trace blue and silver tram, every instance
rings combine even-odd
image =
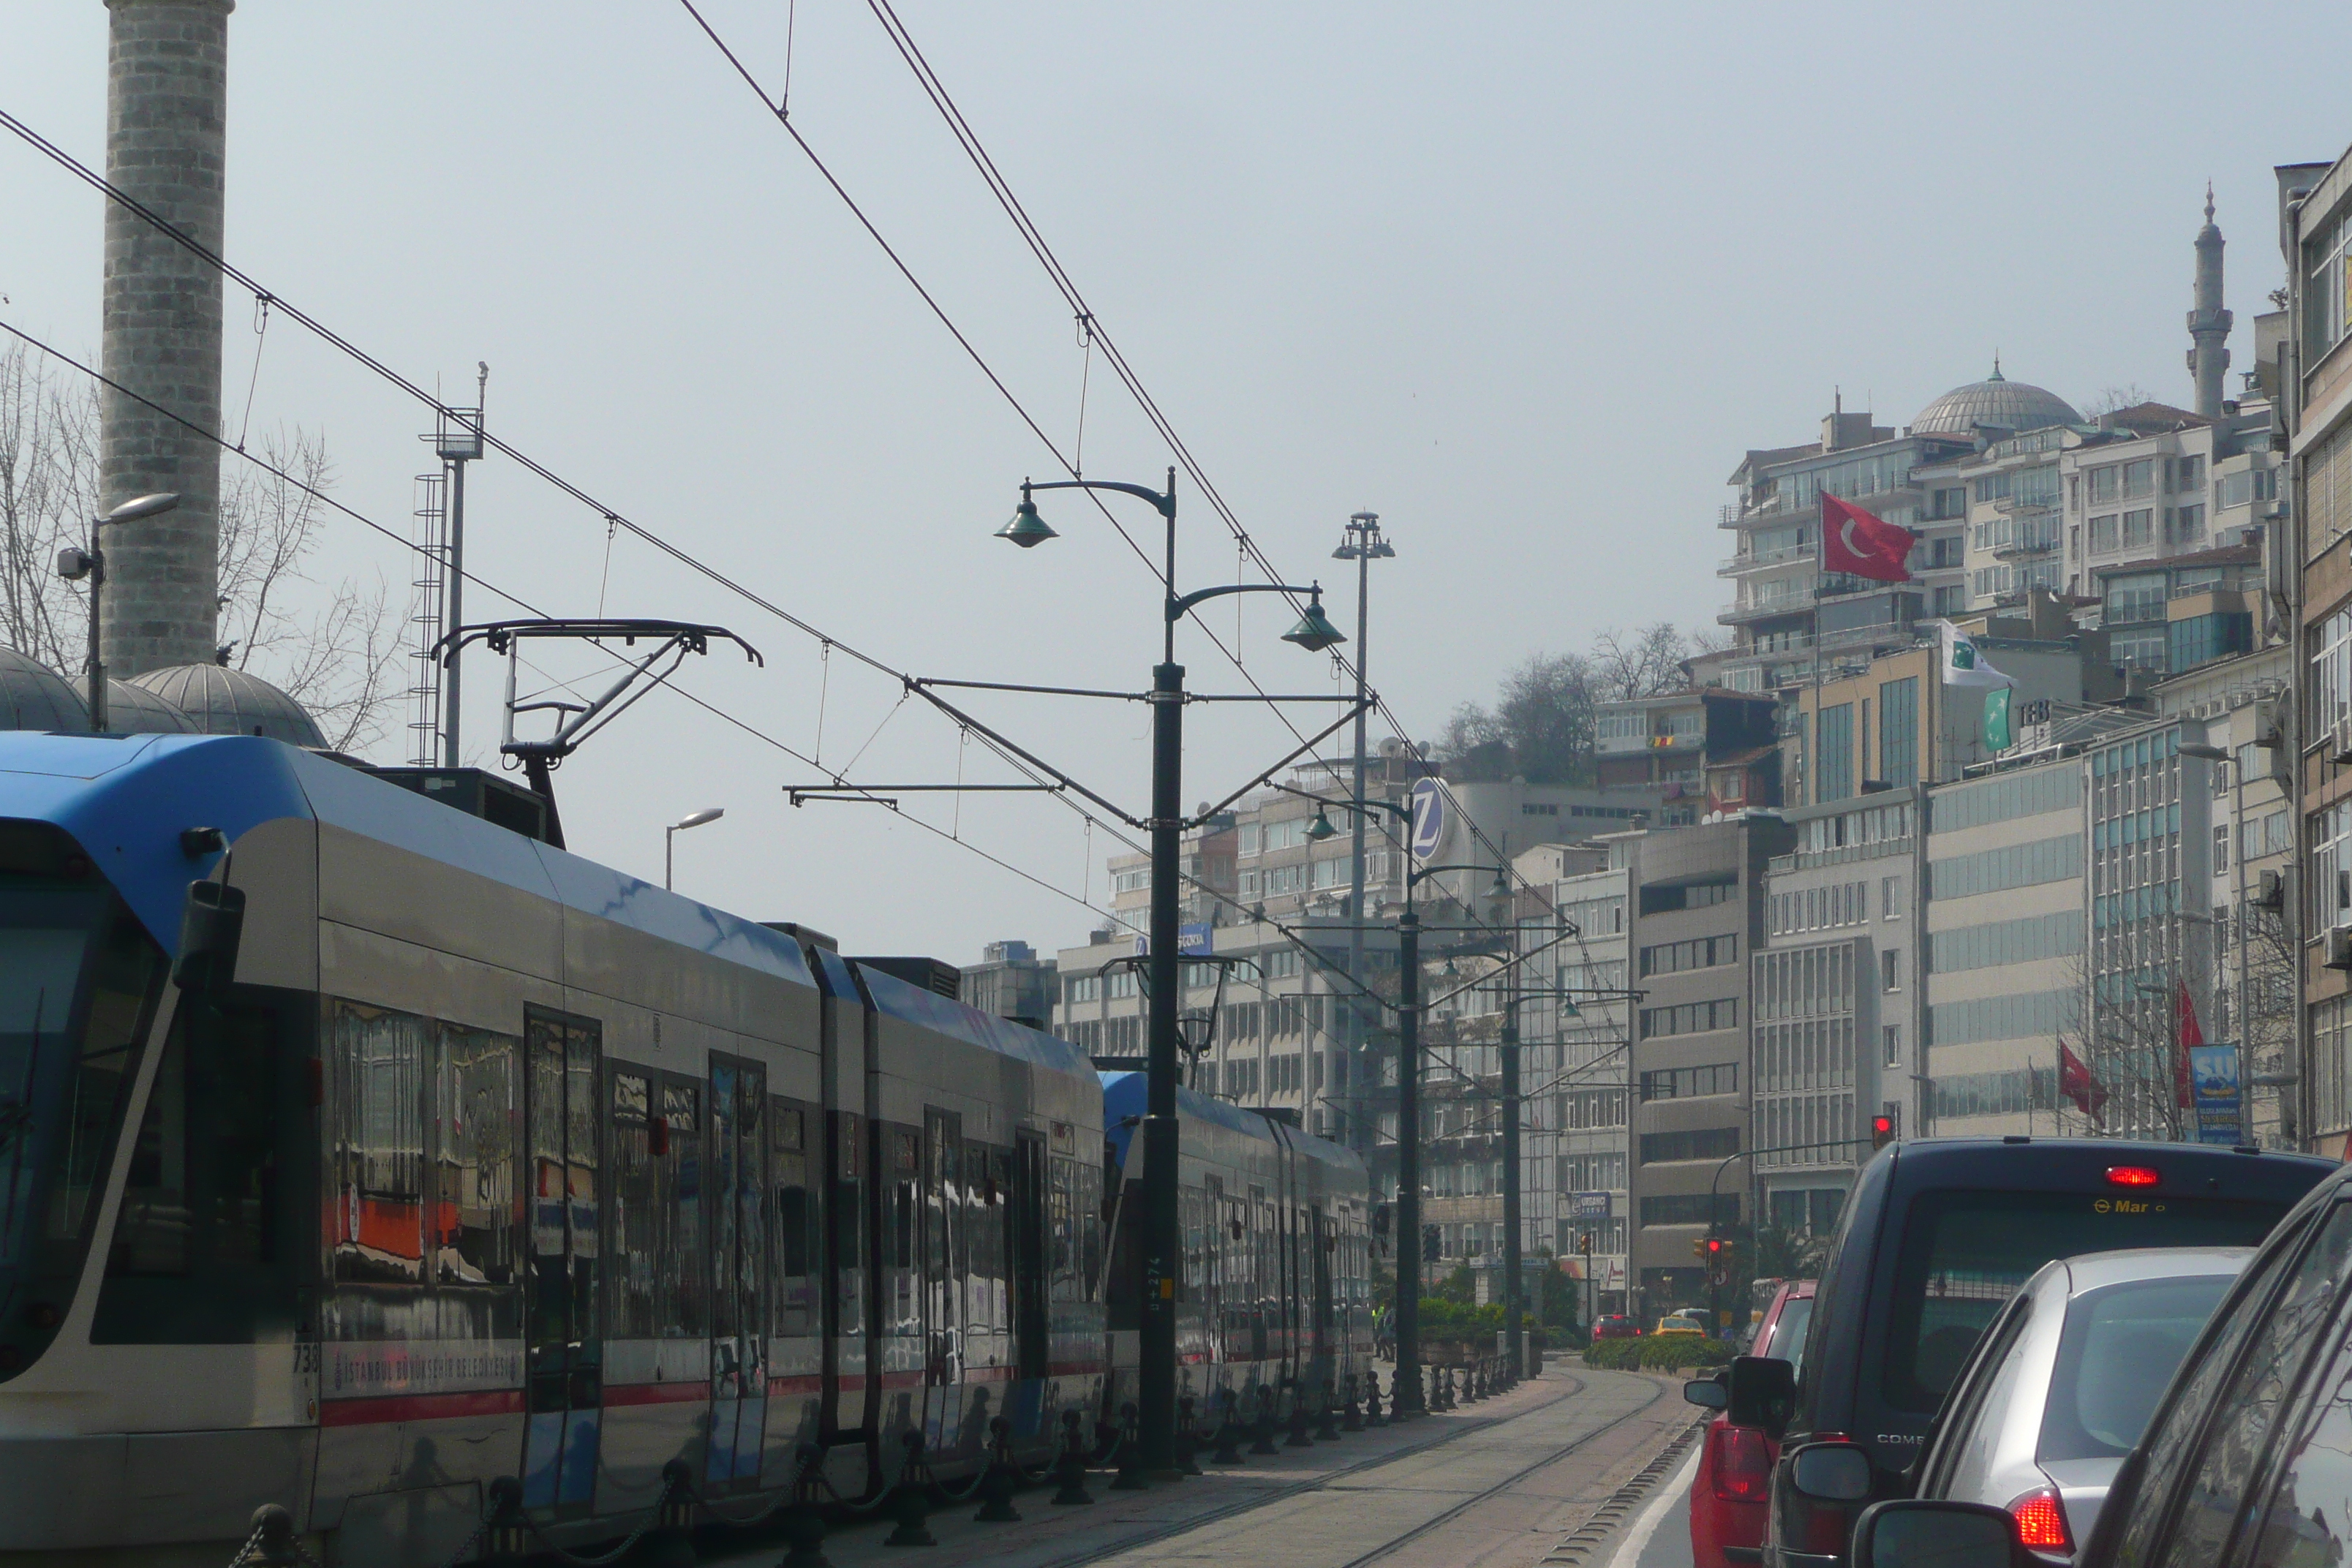
[[[1180,1088],[1180,1210],[1184,1252],[1178,1308],[1178,1393],[1195,1401],[1196,1417],[1204,1426],[1216,1419],[1223,1392],[1233,1391],[1245,1417],[1253,1413],[1261,1385],[1274,1394],[1281,1415],[1302,1394],[1312,1409],[1326,1384],[1370,1370],[1370,1187],[1364,1161],[1350,1150],[1255,1112]],[[1107,1276],[1114,1405],[1134,1397],[1139,1352],[1135,1218],[1142,1213],[1143,1141],[1134,1135],[1147,1109],[1145,1076],[1129,1070],[1102,1076],[1108,1170],[1114,1173],[1110,1268]]]
[[[1086,1058],[1062,1040],[981,1015],[787,928],[769,928],[702,906],[326,759],[257,737],[62,736],[0,732],[0,1560],[137,1549],[142,1561],[223,1561],[260,1502],[284,1503],[338,1565],[438,1563],[473,1531],[494,1479],[520,1477],[528,1510],[550,1541],[584,1542],[634,1528],[679,1462],[701,1498],[752,1508],[791,1483],[798,1444],[817,1442],[845,1494],[887,1479],[919,1427],[946,1477],[977,1468],[988,1418],[1009,1415],[1030,1458],[1043,1457],[1062,1407],[1098,1410],[1108,1391],[1101,1277],[1102,1095]],[[226,948],[197,892],[225,887],[244,897],[240,938]]]

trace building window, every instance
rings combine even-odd
[[[1885,949],[1880,952],[1881,990],[1886,993],[1893,993],[1900,990],[1899,954],[1895,949]]]
[[[1738,1087],[1738,1063],[1724,1063],[1701,1067],[1645,1071],[1640,1077],[1641,1098],[1643,1101],[1737,1093]]]
[[[1641,1037],[1645,1039],[1665,1037],[1737,1027],[1738,1021],[1737,998],[1716,1000],[1641,1010]]]
[[[1880,722],[1878,779],[1899,788],[1916,784],[1918,778],[1918,680],[1916,676],[1882,683],[1880,689]]]
[[[2118,468],[2110,465],[2092,469],[2088,474],[2090,503],[2094,505],[2115,500],[2118,494]]]
[[[1733,933],[1643,948],[1640,955],[1640,973],[1644,977],[1735,963],[1738,960],[1738,937]]]
[[[2170,540],[2175,542],[2190,543],[2201,542],[2205,531],[2205,508],[2201,503],[2179,507],[2168,512]]]
[[[2302,301],[2306,329],[2306,367],[2313,367],[2352,326],[2352,216],[2340,216],[2304,247],[2306,285]]]
[[[1639,1160],[1643,1164],[1725,1158],[1740,1152],[1740,1130],[1736,1127],[1644,1133],[1639,1138]]]
[[[1739,1195],[1736,1193],[1667,1194],[1645,1196],[1641,1200],[1641,1222],[1643,1226],[1736,1224],[1739,1216]]]
[[[2091,534],[2091,548],[2094,552],[2110,552],[2118,548],[2117,516],[2113,513],[2094,517],[2090,520]]]
[[[1831,802],[1853,795],[1854,734],[1853,703],[1843,703],[1827,707],[1818,713],[1819,759],[1815,800]]]
[[[1885,1066],[1894,1067],[1901,1063],[1900,1026],[1892,1024],[1882,1026],[1883,1049],[1883,1061]]]
[[[1896,920],[1904,917],[1903,879],[1899,877],[1887,877],[1881,879],[1881,918],[1887,920]]]
[[[2136,499],[2153,495],[2155,489],[2155,459],[2144,458],[2122,464],[2122,492],[2125,499]]]
[[[2154,542],[2153,509],[2137,509],[2122,513],[2122,543],[2126,548],[2147,545]]]

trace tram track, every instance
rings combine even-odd
[[[1142,1532],[1041,1563],[1035,1568],[1084,1568],[1280,1502],[1325,1490],[1351,1477],[1434,1452],[1461,1439],[1534,1416],[1585,1392],[1590,1385],[1584,1379],[1570,1376],[1570,1387],[1540,1403],[1509,1414],[1456,1425],[1430,1440],[1379,1455],[1292,1483],[1265,1489],[1213,1510],[1171,1521]],[[1550,1451],[1539,1460],[1350,1561],[1344,1568],[1372,1563],[1515,1484],[1570,1455],[1658,1404],[1667,1391],[1662,1384],[1646,1401]]]

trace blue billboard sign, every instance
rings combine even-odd
[[[1441,780],[1425,777],[1414,783],[1409,796],[1412,826],[1409,843],[1412,855],[1417,860],[1426,861],[1437,853],[1448,831],[1451,805]]]

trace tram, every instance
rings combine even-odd
[[[942,1479],[977,1470],[991,1420],[1007,1416],[1023,1458],[1045,1458],[1065,1410],[1115,1410],[1108,1247],[1124,1155],[1091,1062],[1066,1041],[974,1010],[799,927],[761,925],[682,898],[325,756],[257,737],[60,735],[0,731],[0,1559],[224,1562],[260,1503],[284,1504],[334,1568],[428,1568],[476,1533],[493,1482],[512,1476],[544,1542],[584,1545],[634,1530],[682,1463],[698,1500],[748,1513],[784,1493],[809,1444],[845,1496],[887,1485],[913,1431]],[[1276,1224],[1360,1232],[1362,1171],[1252,1114],[1204,1100],[1188,1105],[1184,1157],[1239,1193],[1264,1184]],[[1245,1308],[1204,1246],[1195,1321],[1266,1321],[1273,1336],[1228,1357],[1195,1332],[1187,1358],[1245,1379],[1315,1376],[1316,1324],[1356,1310],[1289,1300],[1313,1260],[1294,1240],[1289,1274],[1257,1271]],[[1209,1151],[1218,1137],[1287,1151],[1288,1186]]]

